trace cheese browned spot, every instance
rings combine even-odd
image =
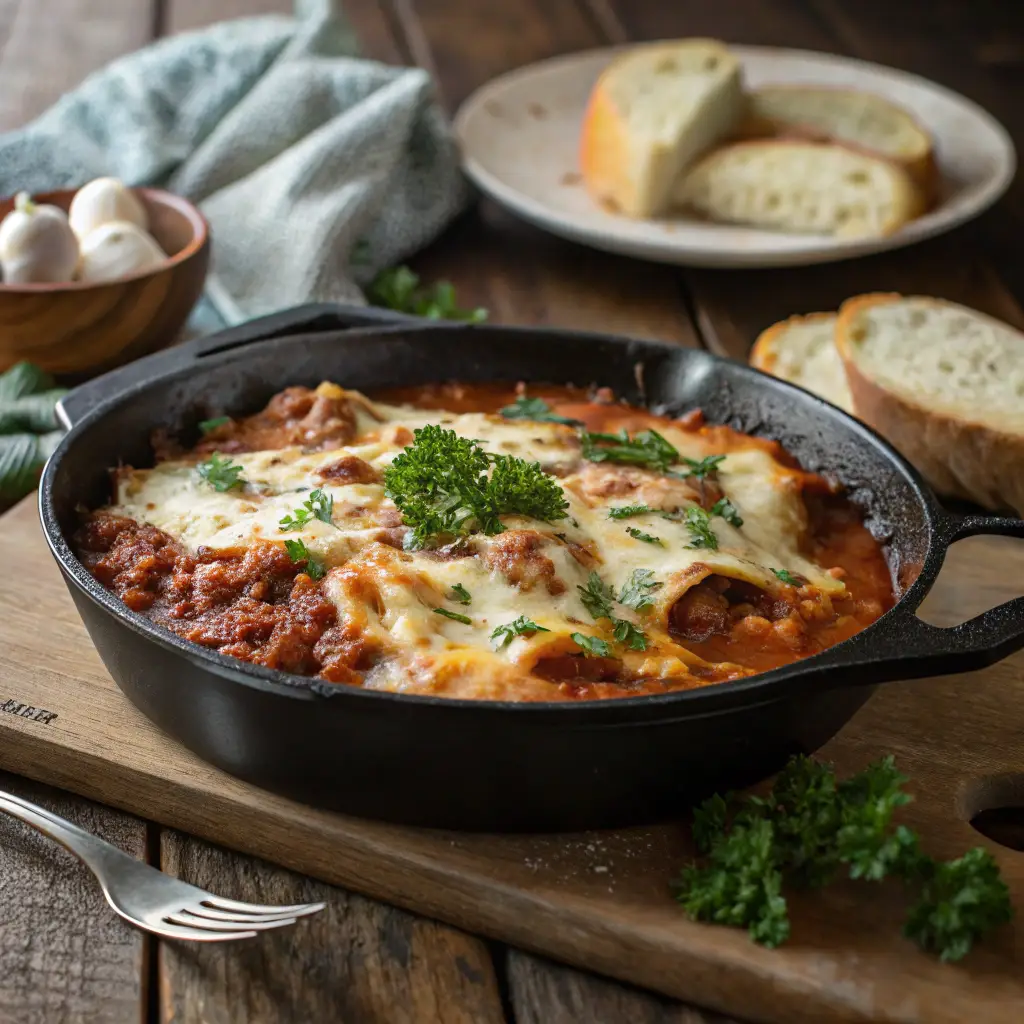
[[[685,475],[684,464],[664,470],[583,460],[577,428],[560,423],[505,419],[491,411],[467,411],[495,406],[486,387],[462,386],[455,411],[375,401],[328,383],[314,390],[287,388],[262,412],[217,429],[193,451],[143,470],[119,469],[114,504],[96,513],[80,546],[97,578],[169,628],[245,660],[281,664],[342,684],[473,699],[548,700],[625,696],[701,686],[743,676],[812,654],[863,628],[893,602],[882,553],[848,504],[830,496],[826,481],[800,470],[777,446],[719,427],[706,427],[699,415],[675,422],[607,400],[599,403],[564,394],[564,414],[601,431],[656,429],[689,460],[726,456],[707,481]],[[418,428],[440,423],[490,452],[537,462],[558,482],[568,503],[567,516],[551,523],[505,515],[499,534],[477,534],[434,549],[408,550],[409,529],[384,489],[384,473]],[[199,477],[194,467],[215,450],[230,455],[245,485],[219,492]],[[300,567],[284,554],[284,541],[298,541],[326,574],[309,592],[291,581]],[[295,516],[317,488],[332,505],[331,523],[312,515],[296,525]],[[616,598],[603,610],[585,597],[594,575]],[[722,495],[735,507],[743,525],[707,513]],[[572,634],[604,640],[609,656],[587,656]],[[519,619],[533,624],[504,643],[493,631]],[[708,529],[696,535],[686,513],[696,507]],[[241,608],[266,629],[245,633]],[[641,509],[627,518],[612,518],[609,510],[628,505]],[[472,595],[467,605],[450,599],[456,585]],[[112,549],[103,547],[118,529],[126,537]],[[438,613],[438,608],[470,619],[469,623]],[[636,582],[649,584],[637,600]],[[137,538],[123,524],[139,524]]]

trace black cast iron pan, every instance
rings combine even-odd
[[[939,572],[946,548],[957,539],[984,532],[1024,537],[1024,521],[983,516],[954,516],[943,510],[912,468],[868,428],[798,388],[706,353],[664,344],[554,330],[401,322],[380,311],[316,305],[289,311],[142,360],[72,391],[62,403],[68,432],[46,467],[39,491],[45,535],[96,647],[119,687],[157,725],[210,762],[241,778],[305,802],[366,816],[424,825],[487,830],[563,830],[649,821],[672,814],[710,791],[746,785],[777,770],[790,754],[817,750],[886,681],[980,668],[1024,646],[1024,596],[948,630],[927,625],[913,614]],[[413,697],[332,685],[252,666],[192,645],[129,611],[89,575],[68,547],[80,504],[95,507],[109,500],[109,466],[151,464],[150,433],[158,425],[194,438],[199,420],[224,412],[248,414],[287,384],[315,385],[325,378],[361,390],[455,379],[467,381],[519,380],[608,385],[630,402],[677,413],[699,406],[710,420],[780,440],[808,468],[840,477],[885,546],[896,578],[909,582],[895,608],[854,638],[808,660],[741,681],[667,695],[597,702],[521,705]]]

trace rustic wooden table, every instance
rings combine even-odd
[[[66,855],[18,825],[0,820],[0,1023],[22,1024],[78,1022],[321,1022],[503,1022],[722,1022],[723,1018],[563,967],[224,850],[152,823],[11,776],[0,776],[0,786],[36,800],[170,872],[221,894],[261,902],[327,901],[328,911],[288,932],[241,944],[205,948],[157,943],[126,927],[108,910],[90,878]],[[384,61],[421,64],[435,75],[443,102],[451,111],[477,86],[499,72],[554,54],[634,39],[706,34],[732,41],[834,51],[909,69],[961,91],[996,114],[1024,148],[1024,5],[1017,0],[934,0],[915,4],[878,0],[386,0],[347,0],[345,8],[369,55]],[[684,271],[600,254],[542,235],[484,201],[415,264],[427,278],[451,278],[465,304],[487,306],[498,323],[553,324],[664,338],[742,358],[757,331],[787,314],[835,307],[846,295],[865,290],[918,291],[960,300],[1023,325],[1024,267],[1016,241],[1024,221],[1024,182],[1019,182],[993,212],[951,237],[889,256],[821,268],[763,272]],[[289,11],[290,0],[0,0],[0,131],[17,127],[102,64],[155,38],[237,15]]]

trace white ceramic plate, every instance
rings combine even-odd
[[[682,218],[640,221],[610,213],[590,199],[578,174],[577,142],[585,104],[595,79],[620,47],[582,52],[533,64],[492,80],[466,100],[454,121],[467,173],[485,192],[526,219],[554,233],[594,247],[663,262],[706,267],[763,267],[823,263],[909,245],[949,230],[977,216],[1001,196],[1015,175],[1016,159],[1013,144],[1005,129],[987,112],[961,95],[915,75],[856,60],[805,51],[732,45],[730,49],[741,59],[749,87],[767,84],[814,84],[852,87],[879,94],[905,107],[933,135],[942,182],[940,202],[928,213],[886,238],[836,239],[826,236],[776,233]]]

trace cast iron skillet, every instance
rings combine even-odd
[[[139,361],[70,392],[61,405],[68,432],[44,470],[39,507],[47,540],[98,651],[119,687],[153,722],[208,761],[252,783],[319,806],[406,823],[483,830],[576,829],[655,820],[714,790],[743,786],[776,771],[793,751],[815,751],[848,721],[880,682],[981,668],[1024,646],[1024,596],[951,629],[928,626],[913,614],[938,572],[950,542],[983,532],[1024,537],[1024,521],[981,516],[953,516],[943,510],[912,468],[872,431],[812,395],[742,365],[666,344],[554,330],[401,322],[379,311],[314,305],[289,311]],[[711,422],[778,439],[808,468],[837,474],[866,515],[906,590],[895,608],[862,633],[813,658],[751,678],[680,693],[598,702],[526,704],[473,702],[365,691],[255,667],[190,644],[131,612],[89,575],[69,547],[80,504],[95,507],[109,500],[109,466],[151,464],[150,432],[159,425],[195,438],[198,420],[223,413],[252,413],[287,384],[315,385],[326,378],[360,390],[447,380],[607,384],[628,401],[675,414],[699,406]]]

